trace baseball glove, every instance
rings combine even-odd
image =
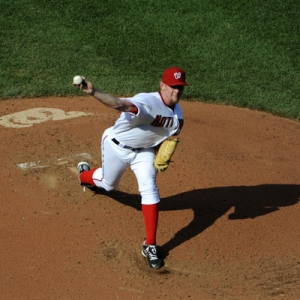
[[[162,172],[166,170],[167,169],[170,162],[171,158],[175,151],[177,144],[179,141],[179,139],[174,139],[172,140],[166,140],[161,144],[159,149],[154,160],[154,165],[156,169],[158,172]]]

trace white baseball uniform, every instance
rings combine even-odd
[[[113,126],[105,130],[103,134],[101,143],[102,155],[102,167],[95,170],[93,174],[93,181],[97,187],[101,187],[108,191],[115,189],[118,185],[123,174],[128,165],[136,176],[140,193],[142,197],[142,204],[154,204],[159,202],[160,200],[156,183],[156,171],[153,163],[155,156],[155,147],[168,138],[173,135],[178,135],[183,125],[183,116],[181,108],[178,102],[172,109],[165,104],[159,92],[152,93],[141,93],[131,98],[125,98],[134,104],[138,109],[137,113],[123,112]]]

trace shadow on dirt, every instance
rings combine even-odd
[[[194,213],[194,218],[188,225],[180,230],[165,244],[159,248],[166,257],[170,251],[186,241],[194,237],[199,234],[214,223],[217,219],[226,213],[233,207],[235,212],[229,214],[228,219],[232,220],[239,219],[253,218],[271,213],[277,210],[281,207],[293,205],[299,201],[300,195],[300,185],[293,185],[265,184],[267,185],[249,186],[241,186],[221,187],[205,189],[199,189],[186,192],[161,199],[160,208],[161,211],[166,211],[192,209]],[[106,195],[125,205],[127,205],[139,210],[141,209],[140,199],[140,195],[136,194],[129,194],[119,191],[105,192]]]

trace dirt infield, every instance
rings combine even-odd
[[[0,299],[212,299],[300,299],[300,123],[245,109],[181,101],[186,122],[173,161],[166,172],[158,175],[158,184],[162,201],[158,232],[158,244],[165,257],[165,266],[158,271],[150,270],[140,252],[144,234],[144,227],[136,181],[130,169],[126,172],[117,191],[105,193],[84,192],[77,179],[76,166],[79,161],[86,160],[94,167],[100,164],[99,142],[104,129],[114,123],[119,114],[101,105],[91,97],[0,101],[1,165],[1,212]]]

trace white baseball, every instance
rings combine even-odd
[[[74,77],[73,80],[73,84],[78,85],[80,85],[82,83],[83,79],[80,75],[78,75]]]

